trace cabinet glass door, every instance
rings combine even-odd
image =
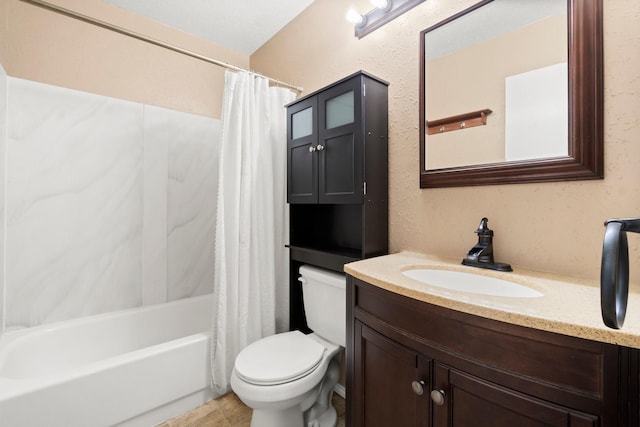
[[[313,132],[313,107],[308,107],[301,111],[295,113],[291,115],[292,127],[292,139],[298,139],[307,136],[311,135]]]
[[[317,120],[316,113],[317,109],[316,98],[311,98],[288,108],[287,165],[288,180],[287,199],[288,203],[318,203],[318,196],[317,167],[318,163],[316,150],[317,140]]]
[[[326,103],[326,119],[325,128],[330,129],[354,122],[354,94],[353,90],[330,99]]]
[[[363,199],[363,136],[360,129],[361,123],[360,115],[361,107],[360,95],[361,91],[360,79],[353,79],[336,86],[319,95],[319,116],[318,159],[319,181],[318,198],[320,203],[341,204],[360,204]]]

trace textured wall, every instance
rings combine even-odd
[[[317,0],[250,58],[252,68],[266,74],[304,87],[308,93],[359,69],[363,69],[390,82],[389,95],[390,140],[389,159],[390,183],[390,243],[392,251],[413,250],[451,258],[461,258],[476,241],[474,231],[481,217],[487,216],[494,231],[497,259],[525,268],[594,279],[599,278],[600,258],[604,220],[611,217],[640,216],[640,54],[640,37],[640,3],[636,0],[604,0],[605,62],[605,180],[421,190],[419,186],[418,131],[418,102],[419,32],[472,4],[476,0],[428,0],[360,41],[353,36],[353,27],[344,20],[349,4],[341,0]],[[636,283],[640,277],[640,236],[630,236],[632,278]],[[353,1],[362,13],[371,9],[367,0]]]
[[[0,0],[0,64],[5,64],[7,59],[8,51],[8,36],[7,32],[8,28],[8,4],[6,0]]]

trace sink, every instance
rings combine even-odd
[[[404,271],[402,274],[408,277],[432,286],[455,291],[460,291],[478,294],[495,296],[521,298],[534,298],[544,296],[541,292],[517,283],[488,276],[451,270],[433,269],[417,268]]]

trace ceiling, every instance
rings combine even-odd
[[[216,43],[243,54],[250,55],[267,41],[289,22],[310,5],[314,0],[149,0],[101,0],[116,6]]]

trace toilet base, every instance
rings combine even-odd
[[[327,410],[310,423],[309,423],[304,427],[336,427],[338,418],[336,410],[331,405]]]
[[[334,407],[330,405],[323,413],[318,415],[314,420],[305,422],[304,416],[299,407],[290,408],[285,410],[270,411],[266,410],[253,410],[250,427],[337,427],[337,413]]]
[[[335,387],[338,382],[339,377],[340,365],[339,361],[340,355],[336,354],[332,359],[329,365],[318,394],[316,401],[305,413],[305,427],[336,427],[337,423],[337,413],[331,402]]]

